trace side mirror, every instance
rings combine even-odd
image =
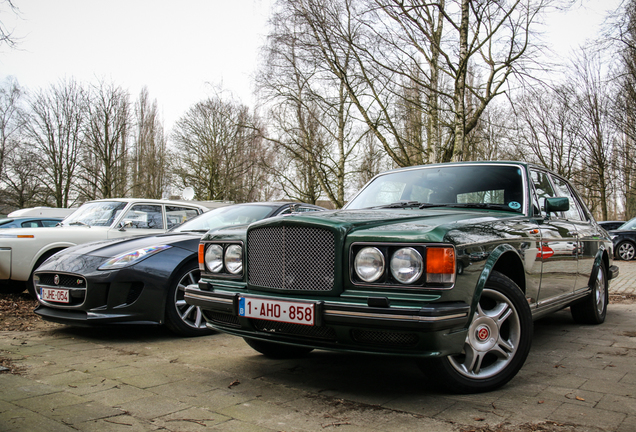
[[[120,222],[119,227],[119,231],[124,231],[127,229],[125,228],[130,228],[133,226],[132,221],[128,220],[126,221],[124,221]]]
[[[544,207],[547,214],[554,212],[564,211],[568,211],[570,207],[569,202],[569,198],[565,197],[550,197],[545,199]]]

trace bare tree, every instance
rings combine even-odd
[[[620,61],[615,69],[617,86],[612,113],[613,122],[621,135],[617,142],[614,173],[619,182],[626,220],[636,216],[636,1],[628,0],[621,3],[615,14],[605,39],[614,42],[614,49],[618,54]]]
[[[571,162],[580,159],[582,151],[579,138],[583,127],[581,119],[577,117],[573,107],[576,103],[576,92],[571,84],[558,86],[554,88],[529,89],[527,93],[515,102],[516,134],[516,140],[519,146],[526,149],[531,156],[531,160],[568,178],[573,178],[578,168]]]
[[[16,36],[14,35],[12,30],[8,29],[4,23],[0,20],[0,46],[6,45],[12,48],[16,45],[18,40]],[[9,11],[13,12],[14,14],[18,14],[18,8],[13,4],[12,0],[0,0],[0,12],[4,12],[5,5]]]
[[[7,171],[1,192],[1,203],[10,208],[17,209],[36,206],[51,206],[57,204],[51,201],[51,196],[46,193],[46,189],[42,184],[38,174],[41,168],[38,162],[39,158],[36,152],[26,145],[18,145],[8,157],[6,167]]]
[[[136,130],[135,137],[133,155],[130,161],[132,182],[132,195],[136,197],[143,197],[161,199],[168,180],[168,167],[166,141],[162,124],[160,120],[156,100],[151,102],[148,89],[144,87],[141,92],[135,105],[135,126]]]
[[[248,112],[247,107],[232,101],[225,101],[217,96],[195,104],[176,124],[173,130],[172,139],[176,147],[175,162],[173,171],[182,186],[191,186],[195,191],[195,198],[202,200],[226,200],[240,202],[259,200],[268,197],[264,195],[267,190],[267,179],[259,164],[260,159],[266,157],[267,150],[262,141],[259,120]]]
[[[24,120],[20,105],[20,100],[22,96],[22,90],[14,79],[8,77],[0,88],[0,181],[3,177],[4,173],[5,159],[9,156],[12,149],[16,146]]]
[[[586,51],[582,49],[573,65],[573,82],[576,89],[576,102],[573,106],[574,114],[581,123],[581,127],[578,137],[582,144],[581,150],[584,162],[580,167],[581,174],[578,178],[583,190],[588,194],[588,202],[594,204],[598,203],[601,218],[606,221],[608,217],[608,197],[612,188],[611,168],[616,137],[612,116],[612,108],[614,91],[612,83],[604,73],[599,53]]]
[[[258,79],[259,87],[269,108],[270,128],[266,137],[274,146],[280,154],[292,159],[292,163],[275,173],[278,178],[286,179],[283,189],[290,197],[307,202],[316,202],[320,194],[316,189],[316,184],[337,209],[345,204],[345,184],[352,170],[351,164],[354,149],[363,134],[356,128],[351,114],[352,104],[345,86],[321,60],[316,50],[316,45],[306,22],[295,12],[295,2],[291,0],[279,0],[277,10],[271,21],[272,27],[265,52],[266,60],[265,66]],[[349,59],[342,59],[346,68]]]
[[[529,42],[537,16],[549,3],[543,0],[488,1],[481,2],[437,0],[430,2],[391,0],[356,1],[352,0],[301,0],[294,3],[298,15],[304,18],[311,31],[322,60],[343,83],[363,119],[397,165],[404,166],[430,159],[436,147],[440,147],[432,157],[437,161],[462,160],[468,152],[467,136],[476,126],[487,105],[504,91],[511,76],[522,73],[536,50]],[[396,120],[395,108],[400,106],[420,109],[424,112],[427,137],[418,134],[404,135]],[[410,158],[416,153],[410,149],[420,149],[427,157]],[[356,67],[345,66],[344,59],[353,58]],[[423,96],[415,98],[409,89],[418,89]],[[469,96],[474,101],[472,109],[466,109]],[[469,80],[469,69],[473,69],[473,78]]]
[[[77,181],[78,169],[80,165],[80,151],[84,136],[84,128],[87,122],[87,92],[76,82],[72,80],[67,80],[38,91],[29,101],[29,111],[25,127],[26,136],[32,146],[36,149],[39,160],[40,172],[38,176],[41,184],[45,186],[56,207],[68,207],[71,203],[71,194]]]
[[[87,199],[108,198],[125,196],[128,186],[127,164],[128,148],[128,138],[131,120],[129,95],[125,90],[110,83],[100,82],[96,85],[92,86],[87,110],[88,118],[84,140],[82,163],[81,188],[82,193]]]

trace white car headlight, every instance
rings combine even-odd
[[[220,272],[223,267],[223,249],[221,245],[213,244],[206,248],[205,255],[205,263],[207,267],[211,272],[216,273]]]
[[[422,276],[423,270],[423,259],[420,253],[416,249],[409,247],[398,249],[391,258],[390,265],[391,273],[396,280],[404,284],[409,284],[415,282]]]
[[[359,278],[363,281],[368,283],[375,282],[384,274],[385,262],[384,256],[378,248],[374,247],[365,247],[358,252],[355,258],[354,264],[354,268]]]
[[[236,244],[232,244],[226,248],[224,260],[225,266],[228,271],[232,274],[239,274],[242,270],[243,266],[242,257],[242,247]]]
[[[97,270],[111,270],[126,267],[137,263],[137,262],[157,253],[172,247],[168,245],[162,245],[158,246],[152,246],[139,249],[119,255],[109,260],[100,266]]]

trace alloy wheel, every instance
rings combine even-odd
[[[521,327],[520,320],[517,310],[508,298],[500,292],[486,288],[483,292],[465,341],[464,351],[460,354],[449,357],[449,362],[460,374],[473,379],[485,379],[497,375],[512,361],[519,346],[521,338]]]
[[[187,273],[179,280],[177,288],[175,291],[175,296],[174,300],[177,312],[184,324],[195,329],[206,329],[206,323],[203,317],[200,307],[187,304],[184,298],[186,286],[197,283],[200,276],[200,272],[198,269],[194,269]]]

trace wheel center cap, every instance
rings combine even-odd
[[[484,342],[490,337],[490,331],[488,327],[486,326],[479,326],[477,330],[477,337],[479,341]]]

